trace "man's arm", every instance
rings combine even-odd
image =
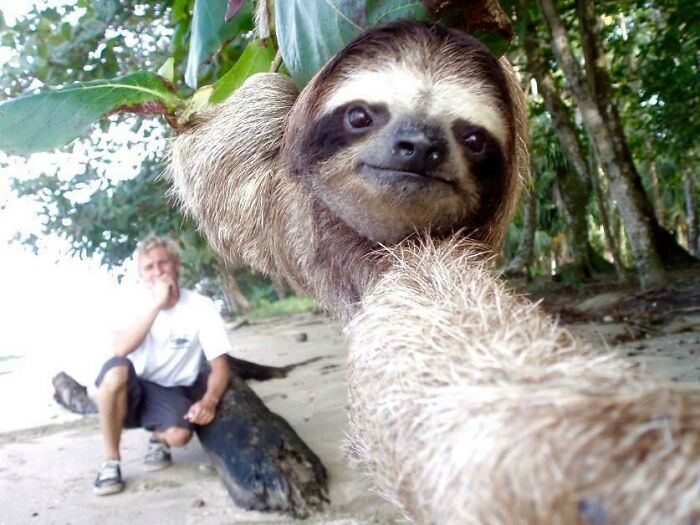
[[[160,309],[159,307],[150,307],[148,311],[131,326],[125,330],[115,333],[113,341],[113,351],[115,356],[126,356],[135,350],[145,339]]]
[[[229,385],[230,371],[226,354],[223,354],[209,362],[211,367],[211,372],[208,378],[206,391],[202,399],[191,406],[185,417],[189,422],[201,425],[205,425],[212,421],[215,415],[217,406],[221,398]]]
[[[146,337],[152,326],[159,312],[167,302],[170,292],[170,284],[167,280],[163,280],[156,283],[153,290],[153,302],[144,313],[135,323],[126,329],[115,334],[113,342],[113,351],[115,356],[125,356],[136,350]]]

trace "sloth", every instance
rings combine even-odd
[[[254,75],[224,103],[202,111],[172,143],[168,168],[176,196],[221,253],[263,271],[284,275],[297,289],[309,293],[344,322],[349,346],[349,437],[352,458],[368,472],[378,491],[414,522],[429,524],[693,523],[700,519],[700,393],[647,378],[614,356],[599,353],[548,318],[527,300],[509,293],[491,271],[489,255],[498,250],[513,212],[528,162],[523,97],[507,60],[494,58],[474,37],[441,26],[406,21],[368,30],[331,59],[299,94],[291,79],[279,74]]]
[[[404,22],[368,31],[335,56],[300,94],[289,77],[277,74],[254,75],[227,103],[199,113],[188,130],[175,140],[171,153],[170,170],[179,198],[205,231],[215,248],[232,259],[240,259],[266,272],[284,275],[299,289],[312,293],[323,305],[347,320],[355,311],[362,293],[386,257],[376,254],[377,247],[392,245],[422,230],[441,238],[463,228],[475,242],[495,249],[500,243],[519,193],[519,174],[525,154],[524,139],[526,133],[521,98],[510,68],[495,59],[475,38],[440,27]]]

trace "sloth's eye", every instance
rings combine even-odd
[[[467,134],[464,139],[464,143],[469,149],[473,153],[478,154],[483,152],[485,147],[486,139],[483,133],[477,131]]]
[[[347,121],[352,128],[359,129],[368,127],[373,123],[371,116],[365,108],[361,106],[354,106],[349,109],[347,113]]]

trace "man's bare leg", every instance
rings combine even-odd
[[[102,496],[121,492],[124,487],[121,475],[119,447],[123,424],[127,410],[127,394],[128,370],[127,366],[122,365],[113,367],[105,373],[98,389],[98,406],[100,422],[105,449],[106,461],[102,463],[93,486],[93,492],[97,495]]]
[[[119,447],[123,424],[127,410],[127,392],[128,370],[127,366],[115,366],[106,372],[98,390],[98,405],[101,429],[105,447],[106,459],[120,460]]]
[[[148,451],[144,460],[144,468],[148,471],[154,471],[163,469],[172,465],[171,447],[181,447],[186,445],[192,437],[192,432],[186,429],[175,427],[171,427],[162,432],[153,432],[149,445]]]
[[[178,427],[171,427],[162,432],[153,432],[153,436],[155,440],[166,444],[170,447],[177,448],[184,447],[191,439],[193,434],[192,431]]]

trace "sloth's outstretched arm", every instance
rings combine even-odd
[[[168,173],[173,179],[176,196],[207,235],[214,248],[232,260],[242,260],[254,267],[270,273],[278,273],[287,262],[279,257],[287,252],[274,245],[285,241],[285,235],[280,231],[289,231],[289,224],[303,228],[310,219],[304,204],[308,197],[293,195],[299,188],[282,177],[279,153],[289,112],[299,92],[290,78],[279,74],[259,74],[250,78],[225,102],[198,113],[191,126],[174,140],[171,146]],[[292,209],[281,201],[282,196],[297,205]],[[295,217],[288,216],[294,211],[298,212]]]
[[[365,295],[361,311],[349,325],[351,429],[353,452],[369,470],[379,489],[406,511],[418,523],[461,524],[609,524],[690,523],[697,519],[700,505],[700,394],[640,377],[628,365],[613,357],[600,355],[539,312],[536,306],[507,292],[468,244],[450,241],[438,246],[429,243],[394,249],[395,263]]]

